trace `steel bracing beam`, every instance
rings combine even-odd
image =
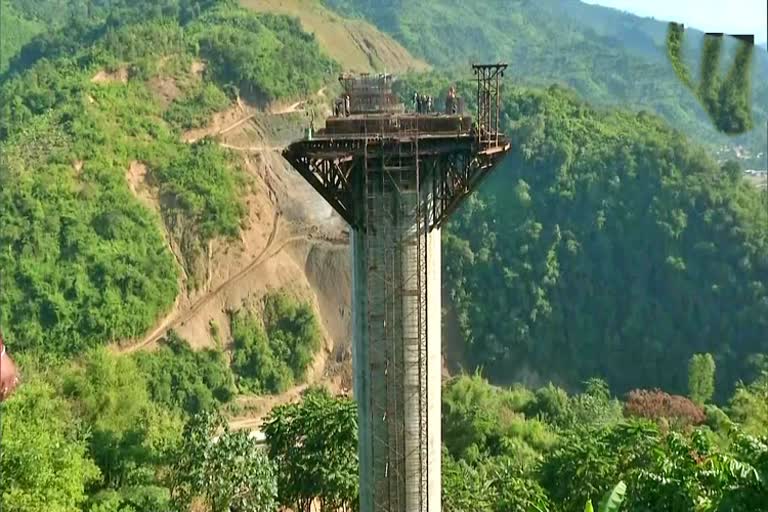
[[[396,162],[389,165],[392,170],[402,167],[416,168],[417,160],[419,165],[417,173],[421,182],[429,182],[433,188],[427,204],[421,206],[429,214],[428,231],[442,226],[468,195],[472,193],[509,150],[509,143],[503,142],[501,146],[478,150],[472,145],[443,142],[427,144],[427,153],[411,138],[384,142],[378,139],[359,144],[347,141],[340,147],[335,139],[324,146],[320,141],[313,141],[311,150],[299,143],[299,147],[291,146],[282,154],[353,229],[368,229],[361,222],[361,209],[365,206],[366,199],[355,193],[354,180],[366,180],[367,169],[378,169],[387,164],[388,160],[396,157]]]
[[[344,157],[332,159],[317,159],[298,154],[289,149],[282,154],[311,186],[352,226],[356,226],[356,221],[352,214],[353,208],[353,202],[351,180],[356,162],[352,158]]]

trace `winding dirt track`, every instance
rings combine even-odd
[[[278,208],[274,215],[271,231],[264,248],[242,269],[211,290],[211,276],[209,267],[207,291],[190,305],[183,290],[178,295],[171,310],[154,329],[139,341],[121,346],[113,346],[115,351],[120,354],[129,354],[148,349],[170,330],[179,327],[194,318],[204,307],[217,298],[242,279],[283,252],[289,245],[301,242],[316,244],[325,244],[339,246],[348,244],[349,240],[345,237],[335,238],[323,235],[312,229],[301,229],[297,232],[291,229],[281,237],[281,213]],[[322,380],[328,354],[320,353],[314,362],[305,383],[299,384],[279,395],[273,396],[247,397],[247,400],[257,407],[256,411],[230,419],[230,426],[235,429],[243,429],[254,430],[260,427],[264,416],[275,406],[298,399],[310,383]],[[264,152],[280,152],[284,147],[264,145],[245,147],[219,142],[222,147],[235,151],[259,153]],[[217,132],[216,135],[222,135],[232,131],[251,120],[260,113],[256,112],[245,116]],[[289,106],[269,111],[266,115],[282,115],[301,111],[306,102],[300,101]],[[187,276],[169,237],[169,247],[183,272],[182,287],[186,286]],[[276,195],[267,178],[265,182],[270,191],[270,196],[275,199]],[[318,97],[324,95],[324,88],[317,92]]]
[[[279,152],[283,150],[285,146],[260,146],[246,147],[236,146],[225,143],[219,143],[220,146],[229,149],[237,151],[251,152],[274,151]]]
[[[164,336],[167,331],[187,322],[205,306],[228,288],[247,275],[282,252],[285,248],[291,244],[302,241],[314,240],[318,242],[334,245],[345,245],[349,242],[345,239],[317,238],[310,234],[298,234],[278,240],[280,214],[277,212],[274,217],[272,230],[265,247],[248,265],[215,288],[209,291],[199,298],[191,307],[185,309],[179,308],[179,297],[173,309],[153,331],[139,342],[118,349],[118,353],[125,354],[130,354],[147,347]]]
[[[265,256],[274,243],[279,229],[279,222],[280,214],[276,213],[273,220],[273,226],[266,245],[253,261],[236,274],[225,281],[216,288],[208,292],[198,299],[190,308],[183,311],[179,308],[179,298],[177,298],[176,304],[172,311],[165,318],[160,325],[156,328],[140,342],[119,348],[118,353],[129,354],[144,348],[159,339],[169,330],[188,320],[204,306],[229,286],[252,271],[267,260],[275,256],[279,251],[271,254],[265,258]],[[283,243],[280,250],[287,244]]]

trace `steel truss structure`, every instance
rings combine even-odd
[[[369,162],[369,155],[393,154],[411,161],[417,160],[414,137],[375,137],[359,139],[344,139],[300,141],[287,148],[283,155],[301,174],[334,208],[354,229],[367,229],[363,220],[365,202],[361,192],[360,183],[366,179],[369,169],[375,168],[375,163]],[[473,135],[468,134],[463,136],[419,138],[418,159],[422,164],[417,172],[420,183],[429,183],[433,190],[428,200],[431,211],[428,230],[440,227],[465,198],[472,192],[506,153],[510,144],[503,139],[485,148],[479,148]]]
[[[480,127],[476,135],[479,144],[485,146],[498,146],[500,142],[501,131],[500,126],[501,99],[500,92],[500,82],[508,65],[499,63],[487,65],[473,65],[472,69],[476,77],[477,87],[478,123]]]

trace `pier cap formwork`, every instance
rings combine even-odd
[[[417,179],[422,183],[431,183],[434,187],[430,203],[430,229],[441,226],[458,206],[479,184],[510,150],[509,140],[500,130],[500,82],[507,64],[473,65],[477,86],[477,117],[441,112],[418,113],[408,111],[392,90],[394,79],[391,75],[345,74],[340,77],[344,92],[341,99],[348,96],[350,109],[347,114],[326,118],[325,127],[289,145],[283,152],[283,156],[354,229],[364,229],[361,213],[361,198],[354,192],[363,190],[372,158],[388,161],[413,159],[419,166]]]

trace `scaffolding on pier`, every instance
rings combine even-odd
[[[373,485],[374,509],[383,511],[406,510],[424,512],[428,511],[428,463],[427,322],[427,240],[429,225],[424,206],[424,196],[431,189],[421,186],[418,126],[415,131],[400,130],[391,145],[379,145],[370,153],[367,144],[365,157],[366,197],[365,218],[368,296],[367,315],[371,392],[369,396],[373,435],[371,459],[374,467]],[[418,480],[418,486],[406,484]]]

